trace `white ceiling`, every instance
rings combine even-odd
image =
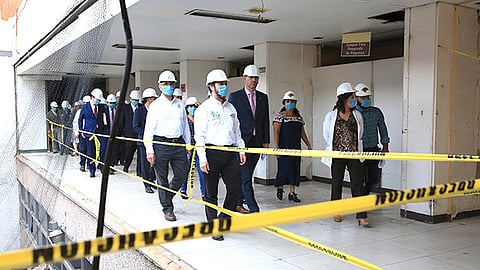
[[[179,51],[134,50],[132,72],[140,70],[147,71],[167,69],[178,70],[180,65],[172,63],[187,59],[214,60],[223,57],[228,61],[242,61],[253,58],[253,51],[239,48],[268,41],[319,44],[341,41],[341,33],[371,31],[373,40],[402,36],[404,24],[399,22],[385,24],[380,21],[369,20],[368,17],[405,9],[406,8],[436,2],[427,0],[302,0],[298,1],[284,0],[262,0],[266,11],[262,16],[277,21],[267,24],[262,24],[229,20],[190,16],[184,14],[193,9],[204,9],[238,14],[253,15],[246,11],[251,8],[263,6],[261,0],[228,1],[224,0],[142,0],[128,9],[133,36],[133,45],[178,48]],[[122,76],[123,66],[116,66],[77,64],[78,61],[120,63],[125,62],[125,49],[112,48],[112,44],[125,44],[125,40],[121,18],[118,14],[114,19],[77,40],[67,48],[61,50],[27,72],[31,74],[42,74],[45,66],[57,73],[93,73],[105,76]],[[453,1],[444,2],[479,8],[475,3],[480,1]],[[314,36],[323,36],[323,40],[313,40]]]

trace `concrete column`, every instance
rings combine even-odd
[[[405,28],[404,102],[403,147],[404,152],[451,154],[476,154],[480,152],[479,135],[480,99],[479,89],[480,63],[477,59],[478,47],[477,39],[480,28],[477,19],[476,10],[440,2],[433,4],[408,9],[406,13]],[[457,163],[418,161],[406,161],[402,172],[403,188],[408,189],[471,179],[479,174],[477,163]],[[408,217],[434,223],[453,218],[459,213],[480,209],[480,201],[474,196],[439,200],[431,202],[404,205],[401,212]]]
[[[46,151],[47,147],[47,129],[46,112],[50,109],[46,99],[46,82],[42,80],[38,80],[34,78],[30,78],[23,76],[17,76],[16,85],[16,96],[15,100],[16,104],[17,132],[18,140],[18,151],[24,151],[28,152],[33,151]]]
[[[142,92],[144,91],[143,90],[150,87],[156,90],[159,95],[161,94],[158,87],[158,78],[161,71],[136,71],[134,80],[131,80],[130,81],[129,85],[132,85],[132,87],[128,89],[128,93],[133,89],[136,87]],[[133,81],[135,81],[133,85],[132,82]]]
[[[281,102],[284,93],[288,90],[292,90],[297,94],[298,100],[297,107],[300,111],[306,123],[305,128],[311,143],[313,143],[313,104],[313,90],[312,77],[316,59],[316,47],[312,45],[285,43],[267,42],[255,45],[254,63],[259,67],[261,71],[259,84],[257,88],[269,96],[270,108],[270,121],[272,121],[275,115],[282,107]],[[266,160],[260,160],[255,171],[255,177],[265,179],[268,184],[272,184],[276,177],[277,167],[277,161],[275,156],[267,156]],[[301,176],[305,176],[310,179],[312,178],[312,162],[310,158],[302,158],[302,163]],[[273,147],[273,129],[271,126],[271,147]]]
[[[180,62],[180,76],[179,80],[180,82],[179,86],[184,89],[184,97],[194,96],[201,102],[208,98],[208,90],[205,85],[206,79],[206,75],[213,69],[223,69],[229,77],[228,63],[224,61],[214,61],[192,60],[184,60]],[[236,90],[238,86],[238,82],[237,84],[234,83],[238,80],[234,80],[229,82],[229,87],[230,91]]]

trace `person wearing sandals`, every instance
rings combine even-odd
[[[295,93],[291,91],[287,91],[284,95],[282,102],[283,106],[278,114],[274,118],[273,122],[274,138],[274,149],[301,149],[301,141],[303,140],[309,150],[313,149],[312,148],[304,128],[305,123],[299,111],[296,107],[297,99]],[[277,189],[277,193],[276,195],[279,200],[283,200],[283,186],[288,184],[290,190],[288,197],[289,201],[301,202],[296,193],[295,192],[295,188],[299,186],[300,180],[300,171],[301,157],[293,156],[282,156],[277,156],[278,166],[277,174],[274,185]]]
[[[323,135],[326,140],[326,151],[341,151],[348,152],[363,151],[362,139],[363,131],[363,119],[361,113],[355,110],[357,100],[356,99],[355,92],[350,83],[343,82],[337,88],[337,101],[332,112],[326,114],[323,126]],[[367,194],[364,184],[364,167],[362,164],[363,160],[354,159],[328,158],[323,157],[321,162],[330,167],[332,177],[331,200],[338,200],[342,198],[342,185],[344,178],[345,168],[349,170],[351,191],[352,197],[362,196]],[[368,226],[367,216],[366,212],[355,213],[359,225],[364,226]],[[334,222],[341,222],[343,218],[337,214],[334,218]]]

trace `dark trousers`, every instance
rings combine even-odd
[[[86,156],[87,150],[86,139],[82,136],[80,134],[79,138],[78,149],[79,153],[80,153],[84,155],[80,155],[80,163],[79,163],[81,167],[85,167],[86,159],[85,154]]]
[[[350,176],[350,182],[352,197],[362,196],[367,194],[365,189],[364,182],[364,167],[360,160],[352,159],[341,159],[333,158],[331,167],[332,183],[331,196],[331,200],[338,200],[342,198],[342,184],[344,179],[345,169],[346,168],[348,169]],[[360,212],[356,214],[356,218],[367,218],[367,212]]]
[[[140,159],[141,177],[145,180],[150,182],[155,183],[156,178],[155,176],[154,167],[150,165],[150,164],[146,158],[146,150],[144,145],[142,144],[137,144],[137,150],[138,148],[137,154]],[[144,182],[145,187],[150,186],[150,185]]]
[[[379,161],[377,160],[365,160],[363,163],[365,167],[365,182],[367,193],[368,194],[380,183],[381,171],[381,170],[378,166]],[[375,148],[366,148],[362,151],[367,152],[379,152],[379,150],[376,146]]]
[[[96,146],[95,141],[94,139],[90,140],[91,136],[90,138],[86,138],[86,140],[87,156],[90,158],[85,161],[87,162],[90,173],[95,173],[96,169],[96,164],[92,162],[96,157]],[[100,147],[99,152],[100,150],[99,157],[99,161],[103,162],[105,154],[106,147],[108,139],[103,137],[97,136],[97,138],[100,142]],[[101,168],[104,166],[102,165],[99,167]]]
[[[128,169],[130,166],[133,160],[133,157],[135,153],[137,147],[136,145],[137,143],[133,141],[125,141],[124,143],[125,151],[124,168]],[[138,176],[139,173],[137,173]],[[138,172],[140,171],[136,171]]]
[[[157,182],[161,186],[166,187],[177,192],[182,184],[186,181],[188,173],[188,168],[186,154],[186,150],[184,146],[174,146],[159,144],[153,144],[155,156],[155,161],[154,166]],[[163,208],[163,213],[173,212],[174,206],[172,201],[175,194],[160,188],[158,191],[159,200]],[[171,181],[168,180],[168,165],[171,165],[173,173],[173,177]],[[184,143],[183,140],[176,143]]]
[[[221,176],[226,187],[226,194],[223,206],[223,208],[234,211],[242,195],[241,180],[241,175],[238,157],[238,153],[216,150],[207,149],[206,154],[210,170],[208,174],[204,173],[205,187],[205,201],[218,206],[218,192],[219,176]],[[211,221],[217,217],[217,210],[209,207],[205,206],[206,217],[208,221]],[[221,213],[219,217],[227,217],[228,215]]]
[[[243,197],[245,200],[250,211],[253,212],[259,212],[259,207],[254,195],[254,191],[252,183],[253,181],[252,176],[260,156],[259,154],[246,153],[247,159],[245,164],[240,167],[242,178],[242,187]],[[237,204],[242,206],[242,203]]]

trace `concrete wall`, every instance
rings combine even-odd
[[[43,150],[47,150],[47,130],[46,113],[49,109],[46,99],[45,81],[31,79],[17,76],[16,89],[16,110],[17,116],[18,150],[22,151]]]
[[[186,96],[196,96],[199,102],[204,101],[208,96],[208,90],[205,85],[206,81],[206,76],[211,70],[216,69],[222,69],[226,72],[228,77],[228,66],[227,62],[223,61],[213,61],[191,60],[184,60],[180,62],[180,85],[185,83]],[[234,89],[230,84],[229,86],[230,91]]]

